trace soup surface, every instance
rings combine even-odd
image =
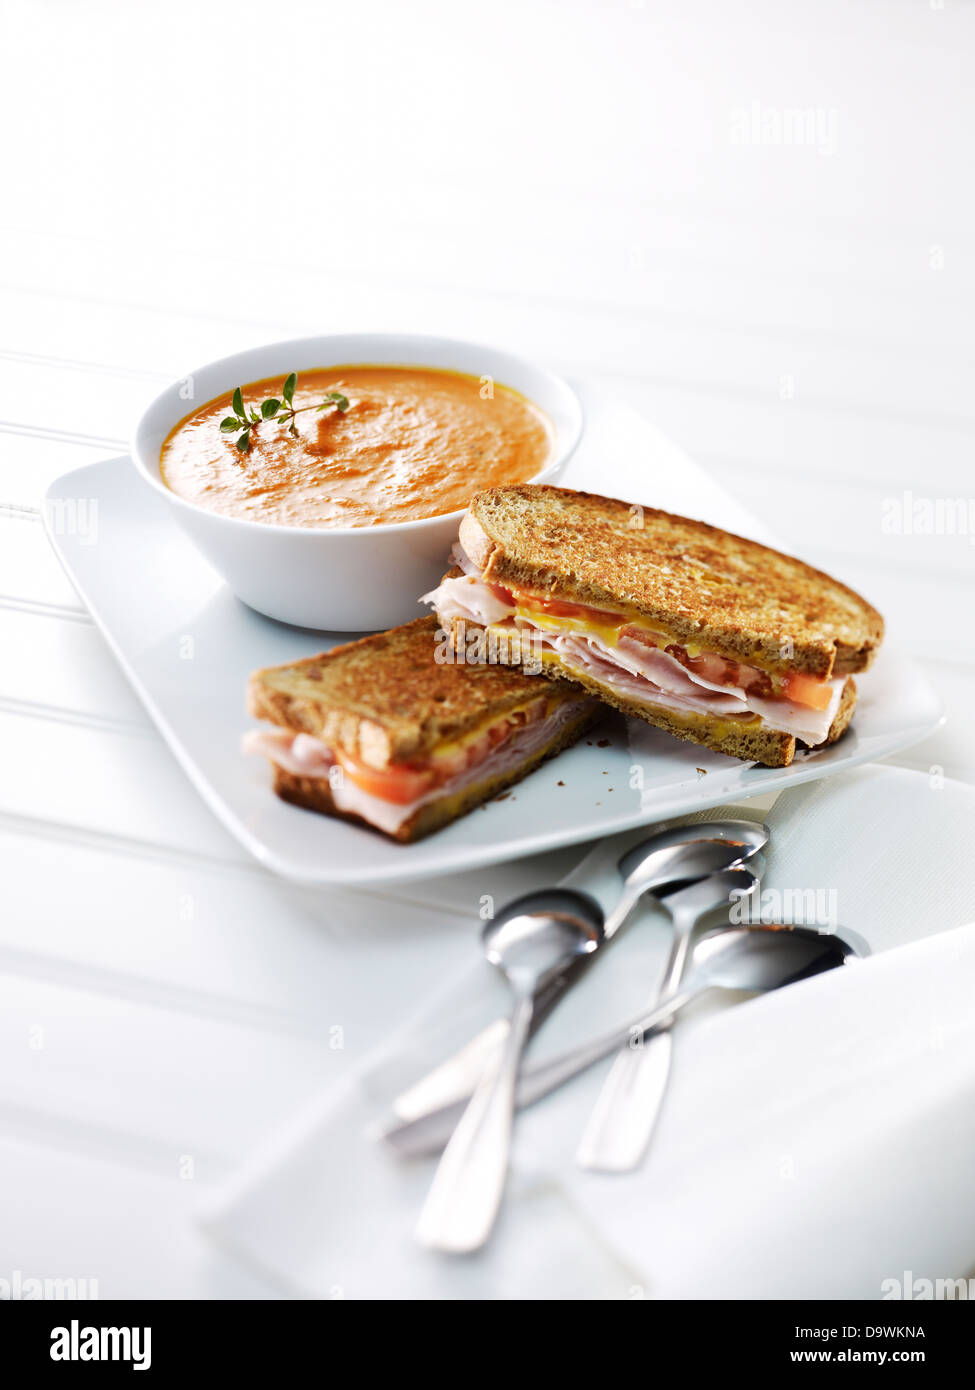
[[[167,437],[161,452],[161,474],[166,485],[181,497],[218,512],[255,521],[305,527],[359,527],[416,520],[463,509],[476,491],[492,486],[527,481],[544,468],[552,452],[553,431],[547,415],[515,391],[499,385],[483,386],[481,378],[442,370],[401,366],[345,366],[299,372],[293,403],[297,409],[318,406],[327,392],[339,391],[349,400],[348,410],[303,411],[296,416],[297,437],[276,417],[251,427],[248,452],[237,450],[234,433],[221,433],[220,424],[231,410],[231,394],[221,396],[188,415]],[[243,387],[244,407],[259,409],[262,399],[282,397],[282,378],[270,378]]]

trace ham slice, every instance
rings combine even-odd
[[[514,615],[515,609],[498,595],[492,587],[474,576],[465,574],[464,576],[445,579],[438,588],[422,596],[418,601],[434,606],[442,624],[446,626],[456,619],[487,627],[500,622]]]
[[[248,731],[242,738],[242,748],[245,753],[269,758],[294,775],[312,777],[327,777],[336,761],[329,748],[320,740],[313,736],[283,728],[260,728]]]
[[[727,718],[758,716],[766,727],[789,734],[813,747],[824,742],[839,708],[846,677],[826,681],[830,697],[824,709],[816,709],[782,698],[765,698],[739,686],[719,684],[690,669],[666,651],[626,635],[626,629],[612,645],[597,633],[578,634],[559,630],[558,619],[539,613],[537,622],[518,610],[473,572],[470,561],[455,547],[454,558],[465,570],[463,577],[448,578],[422,600],[435,607],[441,624],[448,627],[457,619],[486,628],[505,623],[530,631],[533,643],[558,655],[568,676],[576,672],[598,682],[614,694],[667,710]]]

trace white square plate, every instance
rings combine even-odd
[[[938,696],[911,663],[886,646],[871,673],[858,680],[860,700],[851,732],[830,749],[799,756],[790,768],[766,770],[676,740],[637,721],[611,716],[578,745],[543,766],[509,793],[416,845],[400,846],[369,830],[289,806],[270,793],[266,763],[240,753],[246,679],[253,669],[298,659],[350,638],[349,634],[311,632],[277,624],[240,604],[195,549],[124,456],[77,469],[59,478],[46,494],[45,523],[58,555],[158,728],[195,786],[221,821],[268,869],[305,883],[377,884],[432,876],[522,856],[811,780],[888,754],[923,738],[943,718]],[[740,504],[637,413],[592,391],[582,390],[586,419],[584,438],[561,480],[567,485],[666,508],[766,542],[772,540]],[[67,501],[97,501],[97,532],[71,535],[54,523]]]

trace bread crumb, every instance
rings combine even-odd
[[[597,742],[595,746],[602,748],[608,747],[610,744],[610,739],[602,739]]]
[[[558,786],[562,787],[566,786],[565,785],[564,781],[560,780],[557,783]]]

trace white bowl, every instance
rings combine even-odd
[[[267,345],[214,361],[167,388],[145,411],[136,428],[131,452],[141,475],[166,501],[178,522],[242,601],[265,615],[298,626],[341,631],[387,628],[422,614],[416,599],[440,581],[463,513],[459,511],[422,520],[358,528],[313,528],[282,526],[226,516],[179,497],[164,484],[160,471],[161,446],[173,427],[194,408],[242,384],[317,368],[353,364],[426,366],[486,376],[523,394],[544,411],[553,425],[555,440],[550,460],[532,481],[549,481],[558,474],[578,444],[582,430],[582,406],[574,390],[559,377],[527,361],[497,349],[436,337],[384,334],[346,334],[304,338]]]

